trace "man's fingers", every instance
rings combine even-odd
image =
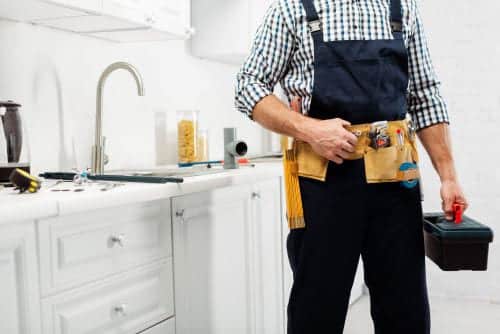
[[[343,163],[344,160],[340,157],[340,156],[337,155],[333,156],[330,160],[339,165]]]
[[[358,138],[352,133],[346,130],[343,136],[345,140],[349,143],[354,146],[357,144],[358,140]]]
[[[447,220],[452,220],[453,218],[454,213],[453,210],[454,199],[449,198],[445,198],[443,201],[442,205],[443,211]]]
[[[342,142],[341,146],[342,150],[343,150],[349,153],[354,153],[355,151],[355,146],[348,142]]]
[[[351,123],[345,120],[339,118],[338,120],[339,120],[341,125],[344,127],[352,126],[351,125]]]

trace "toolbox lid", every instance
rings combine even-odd
[[[458,224],[446,220],[442,213],[431,213],[429,214],[425,214],[424,219],[424,228],[427,232],[431,233],[440,238],[448,240],[476,240],[486,242],[493,242],[493,233],[492,229],[466,216],[463,217],[462,223]]]

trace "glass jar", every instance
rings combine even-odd
[[[197,154],[196,161],[199,162],[209,161],[209,157],[208,130],[206,129],[201,129],[198,131],[197,146]]]
[[[178,111],[177,115],[178,141],[178,163],[188,163],[196,161],[197,153],[198,124],[198,111]]]

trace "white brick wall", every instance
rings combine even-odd
[[[500,143],[499,133],[500,119],[500,88],[498,84],[500,72],[500,45],[497,41],[500,28],[500,2],[496,0],[469,1],[463,0],[420,0],[420,9],[425,25],[433,60],[439,76],[443,84],[443,92],[448,102],[452,124],[452,133],[456,162],[460,177],[471,204],[468,214],[500,232],[500,158],[497,154],[500,150],[494,143]],[[490,267],[487,273],[443,273],[433,264],[428,264],[430,292],[434,295],[459,296],[500,301],[500,242],[490,247]],[[428,212],[440,209],[439,183],[428,159],[425,158],[422,165],[424,172],[425,201],[424,206]]]

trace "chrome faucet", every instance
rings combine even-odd
[[[122,69],[128,71],[134,78],[136,82],[139,96],[144,96],[144,89],[142,77],[136,68],[128,63],[124,62],[116,62],[107,67],[102,74],[99,80],[97,90],[97,101],[95,137],[95,144],[92,149],[92,174],[103,174],[105,165],[107,159],[105,153],[105,138],[102,133],[103,109],[103,89],[106,81],[110,74],[117,70]]]

